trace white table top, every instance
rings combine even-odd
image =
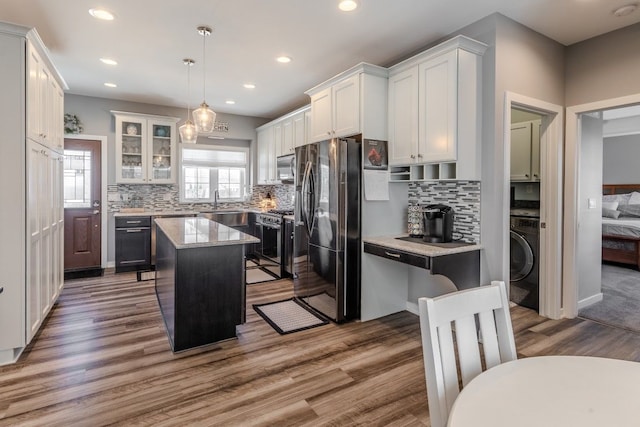
[[[449,427],[551,426],[614,426],[619,427],[640,425],[640,363],[603,358],[572,356],[544,356],[520,359],[502,364],[484,372],[474,379],[461,391],[451,410],[448,423]]]

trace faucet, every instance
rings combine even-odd
[[[214,210],[217,210],[218,206],[218,200],[219,194],[217,189],[215,190],[214,191]]]

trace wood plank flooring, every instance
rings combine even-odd
[[[363,425],[428,426],[429,421],[417,315],[403,312],[365,323],[331,324],[284,336],[279,335],[252,310],[251,304],[282,300],[292,296],[292,284],[288,279],[247,286],[247,323],[239,327],[238,339],[176,354],[171,353],[154,292],[154,281],[135,282],[135,274],[108,274],[104,277],[66,281],[64,291],[40,332],[16,364],[0,368],[0,426],[48,426],[151,425],[155,426],[216,425],[338,426]],[[582,319],[548,320],[527,309],[514,306],[512,316],[519,357],[553,354],[593,355],[640,361],[640,335]]]

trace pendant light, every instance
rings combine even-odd
[[[205,99],[206,77],[206,52],[205,47],[206,41],[206,37],[210,35],[212,31],[211,27],[201,26],[197,28],[198,33],[203,37],[203,101],[199,108],[193,111],[193,117],[198,133],[210,133],[213,129],[216,116],[216,113],[212,111],[206,103]]]
[[[197,143],[197,130],[195,124],[191,121],[190,116],[190,105],[189,101],[190,91],[190,68],[194,65],[195,61],[189,58],[184,58],[183,62],[187,67],[187,117],[186,121],[183,125],[179,127],[179,132],[182,143]]]

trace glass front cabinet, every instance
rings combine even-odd
[[[177,172],[177,154],[176,123],[180,119],[169,117],[144,115],[140,114],[119,112],[112,111],[115,118],[116,156],[116,183],[158,184],[171,184],[176,182]]]

